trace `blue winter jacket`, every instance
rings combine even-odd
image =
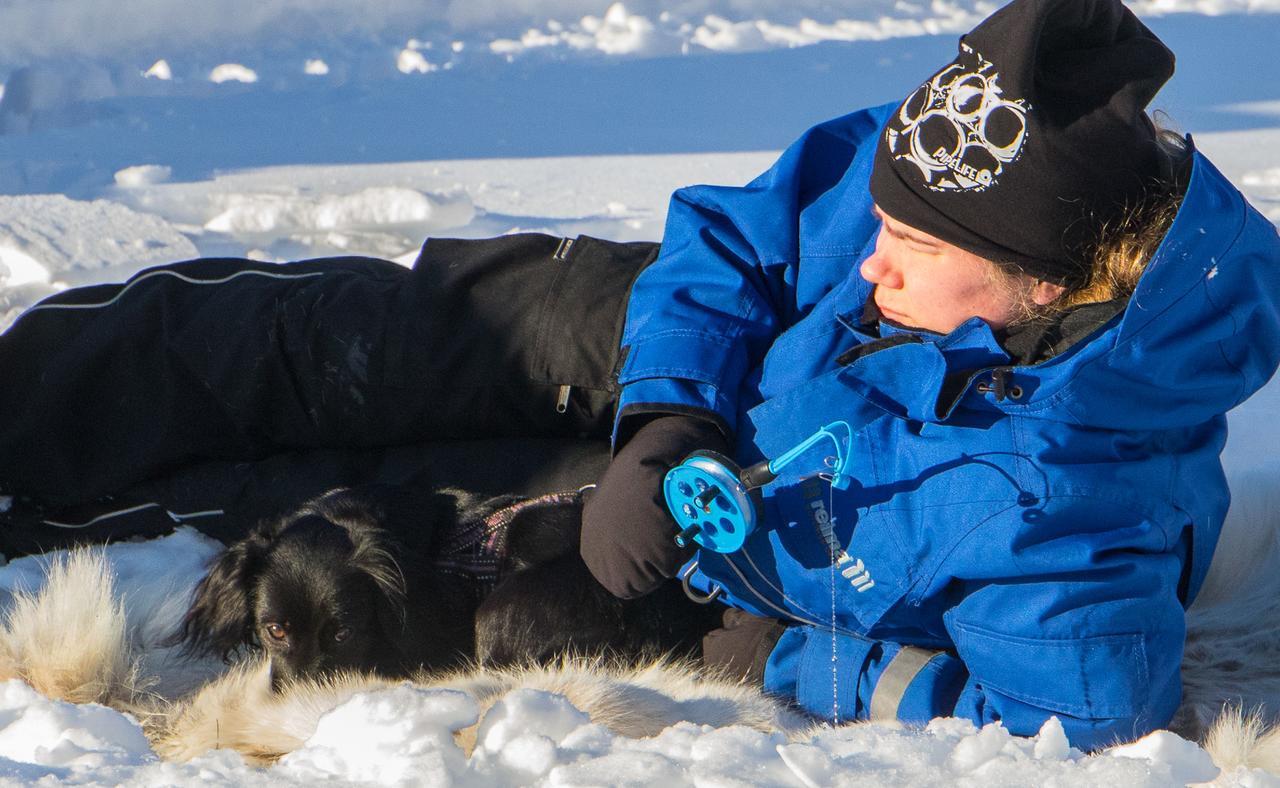
[[[1205,577],[1229,500],[1219,457],[1227,433],[1223,414],[1265,383],[1280,360],[1280,244],[1276,229],[1199,153],[1180,212],[1124,311],[1063,353],[1035,366],[1014,366],[986,323],[974,318],[945,336],[883,327],[878,338],[858,324],[872,286],[858,274],[878,231],[867,187],[876,137],[893,104],[823,123],[804,134],[771,169],[744,187],[692,186],[673,195],[661,256],[634,285],[627,317],[620,412],[702,409],[733,431],[742,464],[778,455],[839,418],[855,429],[851,487],[837,492],[817,476],[831,447],[819,445],[763,490],[764,525],[737,554],[699,553],[693,584],[704,590],[720,587],[730,604],[791,623],[766,663],[765,686],[830,719],[895,717],[912,723],[952,714],[1030,736],[1055,714],[1075,746],[1088,749],[1141,735],[1168,722],[1179,702],[1185,611]]]

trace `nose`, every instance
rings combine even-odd
[[[894,257],[889,241],[883,229],[879,233],[874,252],[863,261],[860,267],[861,276],[870,283],[890,289],[900,289],[902,285],[902,276],[901,269]]]

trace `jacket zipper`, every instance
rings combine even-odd
[[[559,387],[555,408],[557,413],[562,414],[567,413],[571,389],[571,385],[565,384]],[[561,240],[556,250],[553,255],[553,259],[558,261],[565,262],[575,242],[575,238],[565,237]]]

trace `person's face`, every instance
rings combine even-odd
[[[994,328],[1002,328],[1024,313],[1028,302],[1044,306],[1060,296],[1064,288],[1021,274],[1011,274],[1000,269],[992,262],[904,224],[886,215],[878,207],[874,210],[882,222],[874,253],[862,263],[860,271],[863,278],[875,285],[873,298],[885,318],[895,323],[946,334],[971,317],[981,317]]]

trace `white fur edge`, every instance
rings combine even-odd
[[[0,679],[21,679],[47,697],[79,703],[96,702],[120,707],[132,705],[140,689],[122,601],[116,595],[114,576],[101,549],[82,548],[48,558],[45,585],[36,592],[20,591],[14,593],[0,625]]]
[[[1262,717],[1255,713],[1246,713],[1234,706],[1223,709],[1211,728],[1202,745],[1222,772],[1217,782],[1224,784],[1235,784],[1235,777],[1240,770],[1259,769],[1280,775],[1280,727],[1272,726],[1268,727]]]
[[[412,683],[423,688],[461,690],[475,698],[483,714],[511,690],[538,689],[563,695],[595,722],[624,737],[647,738],[682,720],[710,726],[744,725],[768,732],[798,734],[812,729],[812,722],[743,683],[711,677],[687,664],[659,661],[634,667],[597,660],[566,660],[554,666],[503,670],[472,669],[439,676],[419,675]],[[218,747],[235,749],[255,764],[266,764],[299,747],[313,733],[321,716],[355,694],[398,685],[396,681],[356,674],[342,674],[326,681],[300,682],[275,695],[270,689],[269,666],[263,661],[246,662],[175,708],[163,730],[157,731],[153,742],[158,754],[169,760],[186,760]],[[456,732],[458,742],[468,754],[473,749],[476,726]]]

